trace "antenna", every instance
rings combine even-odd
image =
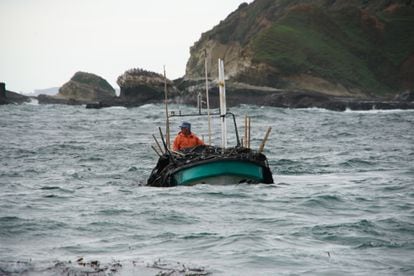
[[[221,123],[221,127],[222,133],[221,132],[222,140],[222,146],[223,152],[227,145],[227,136],[226,115],[227,111],[226,104],[226,98],[224,70],[224,61],[220,59],[218,59],[219,85],[220,110]]]

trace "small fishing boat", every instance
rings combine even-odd
[[[208,85],[206,84],[207,113],[203,114],[199,108],[199,113],[193,114],[182,114],[168,113],[167,98],[167,92],[165,96],[166,110],[166,134],[165,138],[161,128],[159,128],[160,135],[163,147],[160,144],[155,136],[153,135],[156,145],[152,147],[159,156],[158,162],[147,181],[147,185],[159,187],[184,186],[199,184],[216,184],[220,185],[245,183],[252,184],[262,183],[267,184],[273,183],[273,179],[266,156],[262,153],[271,128],[268,129],[262,142],[258,150],[254,150],[250,148],[250,118],[245,117],[245,135],[244,140],[240,141],[236,121],[235,115],[227,111],[225,99],[224,70],[224,64],[222,60],[219,60],[219,78],[220,112],[215,114],[210,114],[208,91]],[[187,148],[180,151],[174,151],[170,148],[169,137],[169,130],[170,118],[184,116],[205,116],[208,118],[209,140],[207,145],[201,145],[191,148]],[[221,122],[221,146],[217,146],[211,145],[211,139],[210,118],[214,116],[218,116]],[[227,145],[227,125],[226,118],[231,116],[235,131],[236,145],[229,147]]]
[[[220,185],[245,183],[252,184],[262,183],[267,184],[273,183],[273,178],[265,155],[257,151],[247,148],[239,146],[223,149],[219,147],[205,145],[201,145],[196,147],[186,149],[179,153],[175,152],[171,152],[161,155],[147,182],[148,186],[167,187],[184,185],[207,184],[216,184]]]

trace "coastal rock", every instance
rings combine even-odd
[[[126,106],[136,106],[149,103],[161,102],[164,98],[164,94],[165,78],[161,74],[137,68],[132,69],[128,70],[125,73],[118,77],[117,83],[120,87],[120,96],[118,102],[121,101]],[[172,81],[167,79],[166,81],[169,97],[174,97],[179,94],[179,92]]]
[[[20,104],[31,101],[30,100],[30,97],[25,96],[15,92],[9,91],[6,90],[6,86],[5,83],[0,83],[0,105],[9,104]]]
[[[59,89],[59,94],[52,96],[42,94],[38,96],[39,103],[44,104],[66,104],[73,105],[84,104],[97,101],[106,100],[113,98],[116,96],[114,88],[103,78],[94,74],[83,72],[77,72],[72,78]]]
[[[160,74],[142,69],[136,68],[128,70],[117,78],[117,83],[120,87],[120,96],[101,100],[95,102],[91,102],[86,105],[86,108],[97,108],[95,109],[114,106],[119,106],[132,107],[150,103],[157,103],[162,102],[165,98],[165,83],[167,86],[168,96],[170,100],[176,98],[180,93],[179,91],[171,80],[166,79]]]
[[[394,100],[396,101],[413,102],[414,102],[414,90],[407,90],[395,96]]]
[[[256,86],[230,81],[226,81],[226,92],[227,104],[229,107],[244,104],[249,104],[261,106],[269,106],[285,108],[322,108],[335,111],[356,110],[389,109],[414,109],[414,102],[405,101],[407,93],[403,93],[400,100],[396,99],[392,100],[377,99],[372,99],[368,97],[351,97],[331,95],[314,91],[277,89],[270,87]],[[191,81],[182,79],[177,82],[178,87],[184,91],[181,96],[175,99],[180,102],[193,105],[197,105],[197,95],[201,94],[205,103],[205,82],[200,80],[198,81],[193,80]],[[209,85],[209,100],[211,109],[219,107],[219,96],[218,85],[214,80],[210,80]]]
[[[5,83],[0,83],[0,105],[7,104],[9,103],[7,99],[6,94]]]

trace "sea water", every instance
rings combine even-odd
[[[268,157],[275,184],[213,186],[207,184],[188,187],[158,188],[143,186],[158,158],[150,146],[155,144],[152,135],[159,137],[159,126],[165,132],[164,106],[160,105],[146,105],[134,108],[87,109],[83,106],[41,105],[0,105],[0,275],[289,275],[414,275],[414,111],[358,111],[335,112],[319,109],[285,109],[244,105],[230,110],[236,114],[240,138],[244,138],[244,115],[251,116],[251,147],[258,148],[268,127],[273,127],[264,152]],[[192,131],[208,140],[206,118],[185,118],[192,123]],[[213,143],[220,145],[220,124],[213,120]],[[170,110],[186,112],[198,112],[194,107],[171,105]],[[171,136],[176,135],[181,118],[173,118],[171,124]],[[235,145],[235,135],[229,133],[229,145]],[[228,128],[231,133],[233,123],[229,119]]]

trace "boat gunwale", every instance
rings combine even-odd
[[[254,160],[245,159],[229,158],[214,158],[216,159],[203,160],[186,165],[179,168],[170,172],[170,174],[175,180],[175,175],[185,171],[186,170],[202,166],[219,162],[235,162],[246,163],[252,165],[256,165],[256,166],[261,168],[261,176],[260,178],[254,177],[250,177],[252,179],[253,180],[260,182],[265,180],[265,176],[264,174],[267,167]],[[223,175],[242,176],[248,178],[249,176],[244,174],[229,173],[227,174],[223,173],[219,173],[221,174],[213,175],[213,177]],[[185,186],[188,184],[177,184],[178,183],[175,184],[181,186],[181,185]]]
[[[174,174],[182,170],[198,166],[205,164],[212,163],[219,161],[238,161],[248,163],[253,163],[261,167],[268,168],[267,164],[263,164],[260,162],[255,160],[249,159],[243,159],[232,157],[224,157],[226,156],[221,157],[216,156],[213,158],[201,160],[193,161],[191,163],[183,165],[173,170],[172,170],[170,174]]]

